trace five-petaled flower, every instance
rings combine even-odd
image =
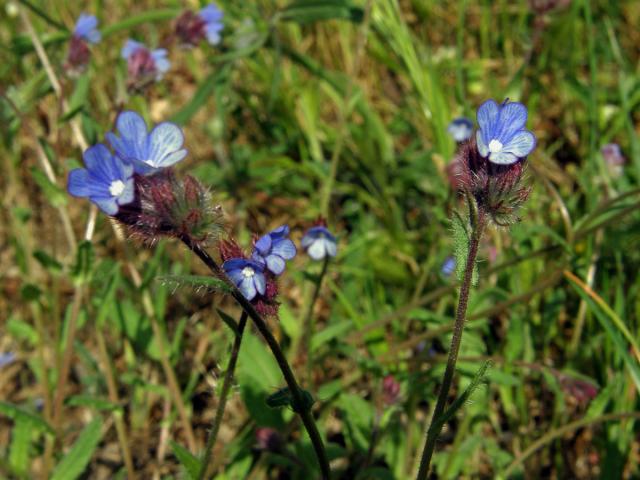
[[[247,300],[253,300],[259,294],[264,296],[266,289],[266,280],[264,268],[264,264],[249,259],[239,258],[233,258],[223,262],[223,268],[225,272]]]
[[[483,158],[487,158],[490,162],[501,165],[510,165],[527,156],[536,146],[535,136],[529,131],[525,129],[527,118],[527,109],[523,104],[516,102],[508,103],[507,99],[501,106],[493,100],[488,100],[479,107],[477,115],[479,129],[476,134],[477,147],[480,154]]]
[[[220,33],[224,27],[222,20],[223,20],[223,13],[215,3],[211,3],[200,11],[199,16],[205,21],[205,31],[208,42],[212,45],[217,45],[220,41],[221,38]]]
[[[281,274],[285,268],[285,260],[289,260],[295,257],[296,253],[296,248],[292,241],[288,238],[289,230],[289,226],[283,225],[258,239],[255,243],[255,248],[252,254],[252,259],[256,262],[265,265],[267,269],[276,275]]]
[[[187,150],[182,148],[184,137],[180,128],[175,124],[168,122],[163,122],[155,126],[149,134],[145,121],[138,113],[131,111],[121,112],[116,121],[116,128],[120,137],[111,132],[106,133],[106,137],[118,156],[124,161],[132,164],[136,173],[144,175],[157,172],[159,169],[171,166],[183,159],[187,154]]]
[[[133,166],[112,155],[105,145],[99,143],[89,148],[84,152],[83,157],[86,168],[73,169],[69,174],[68,183],[68,190],[71,195],[78,197],[87,197],[105,213],[109,215],[116,215],[120,206],[131,203],[135,197],[133,174]]]
[[[310,257],[315,260],[321,260],[328,256],[335,257],[337,253],[337,243],[336,239],[324,225],[317,225],[308,229],[301,240],[301,245]]]
[[[170,69],[170,63],[167,57],[167,49],[161,49],[149,50],[143,43],[128,39],[121,51],[121,57],[127,61],[128,73],[128,86],[132,89],[140,89],[154,81],[160,81],[165,73]]]
[[[448,126],[447,131],[455,141],[459,143],[463,142],[467,140],[472,137],[473,131],[473,122],[469,119],[465,117],[460,117],[452,120]]]

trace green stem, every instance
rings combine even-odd
[[[426,480],[435,446],[443,424],[438,421],[445,409],[449,392],[453,379],[464,327],[468,302],[480,239],[484,228],[485,222],[483,212],[478,212],[477,221],[472,223],[473,229],[463,279],[460,290],[458,306],[455,319],[452,339],[445,371],[430,425],[427,431],[425,446],[422,455],[419,469],[416,480]]]
[[[213,274],[222,279],[228,284],[231,290],[231,294],[251,319],[269,346],[288,386],[292,396],[292,408],[300,417],[310,438],[320,467],[322,480],[330,480],[330,469],[323,442],[309,408],[306,404],[303,393],[280,346],[268,327],[265,321],[250,302],[242,294],[210,255],[188,236],[184,235],[179,239],[206,264]]]
[[[242,340],[243,334],[248,318],[246,311],[243,311],[238,324],[234,343],[232,349],[230,358],[225,375],[223,385],[215,415],[207,441],[199,475],[199,480],[204,480],[212,471],[213,449],[215,445],[217,437],[224,413],[228,396],[232,386],[236,366]]]
[[[315,283],[315,288],[304,319],[303,326],[303,338],[300,344],[300,348],[304,349],[306,353],[306,373],[307,379],[311,380],[312,361],[311,348],[311,340],[313,336],[314,325],[313,318],[313,313],[315,305],[319,296],[323,279],[327,271],[330,257],[327,255],[323,261],[322,269],[318,278]],[[303,353],[298,350],[298,354]]]

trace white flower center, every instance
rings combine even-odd
[[[494,139],[492,140],[491,140],[488,146],[490,152],[493,153],[497,153],[502,151],[503,145],[499,140]]]
[[[242,273],[245,278],[249,278],[254,276],[255,274],[255,273],[254,269],[248,266],[243,268]]]
[[[125,184],[120,180],[115,180],[110,184],[109,189],[109,191],[112,196],[117,197],[121,195],[124,192],[125,188]]]

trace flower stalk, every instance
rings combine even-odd
[[[293,410],[299,415],[310,438],[321,470],[321,479],[330,480],[330,469],[323,442],[303,393],[279,344],[269,329],[265,321],[252,305],[207,252],[187,235],[180,235],[180,240],[205,263],[214,275],[222,279],[229,285],[231,294],[251,319],[269,346],[282,373],[291,393]]]
[[[417,480],[426,480],[437,439],[443,426],[439,419],[444,412],[453,379],[464,327],[468,302],[480,240],[486,223],[484,211],[476,211],[470,206],[472,213],[472,229],[469,247],[456,314],[452,338],[445,371],[430,425],[427,431],[425,446],[422,455]],[[470,204],[474,201],[469,199]]]
[[[244,331],[247,323],[248,316],[247,312],[243,310],[237,328],[230,358],[225,375],[219,401],[209,435],[207,441],[199,475],[199,480],[203,480],[212,474],[213,449],[215,445],[220,426],[223,418],[227,400],[233,380]]]

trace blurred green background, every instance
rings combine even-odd
[[[639,314],[640,160],[640,1],[527,0],[218,1],[225,14],[222,44],[181,49],[172,34],[177,14],[198,2],[14,0],[3,2],[0,26],[1,203],[0,252],[0,478],[127,478],[119,443],[124,428],[139,478],[188,478],[189,450],[201,451],[214,412],[233,337],[216,308],[237,319],[240,310],[221,294],[164,281],[157,277],[206,272],[179,243],[164,240],[150,247],[126,240],[105,215],[91,216],[88,202],[70,198],[65,191],[67,172],[80,164],[82,149],[103,139],[121,109],[137,110],[151,122],[175,121],[184,128],[189,155],[177,168],[207,184],[224,210],[229,234],[248,247],[252,236],[288,223],[295,242],[320,214],[339,237],[339,255],[331,264],[314,310],[315,328],[309,353],[300,350],[304,319],[321,266],[300,252],[280,281],[280,317],[269,321],[303,384],[318,399],[314,410],[338,479],[411,479],[443,371],[457,297],[455,276],[440,270],[453,251],[450,217],[461,206],[446,173],[457,147],[446,131],[450,120],[464,115],[475,120],[475,109],[487,98],[519,100],[529,108],[528,128],[538,136],[538,147],[529,159],[528,180],[534,188],[516,226],[490,229],[481,248],[480,281],[472,295],[455,386],[459,394],[485,360],[493,359],[488,382],[443,430],[434,461],[437,478],[640,478],[640,449],[638,419],[640,383]],[[253,332],[244,338],[236,379],[215,452],[218,479],[315,478],[315,461],[307,438],[291,411],[266,408],[265,398],[283,385],[279,370],[259,336]],[[163,80],[138,95],[126,93],[126,66],[119,53],[127,37],[168,49],[171,68]],[[70,29],[82,11],[97,14],[104,39],[92,48],[89,69],[76,78],[64,71]],[[618,143],[626,161],[614,166],[600,150],[607,144]],[[397,398],[386,398],[382,380],[391,374],[401,387]],[[72,351],[66,390],[57,389],[67,349]],[[280,436],[278,449],[259,441],[267,434]],[[71,346],[64,343],[70,327],[76,330]],[[305,366],[306,353],[312,357],[310,373]]]

